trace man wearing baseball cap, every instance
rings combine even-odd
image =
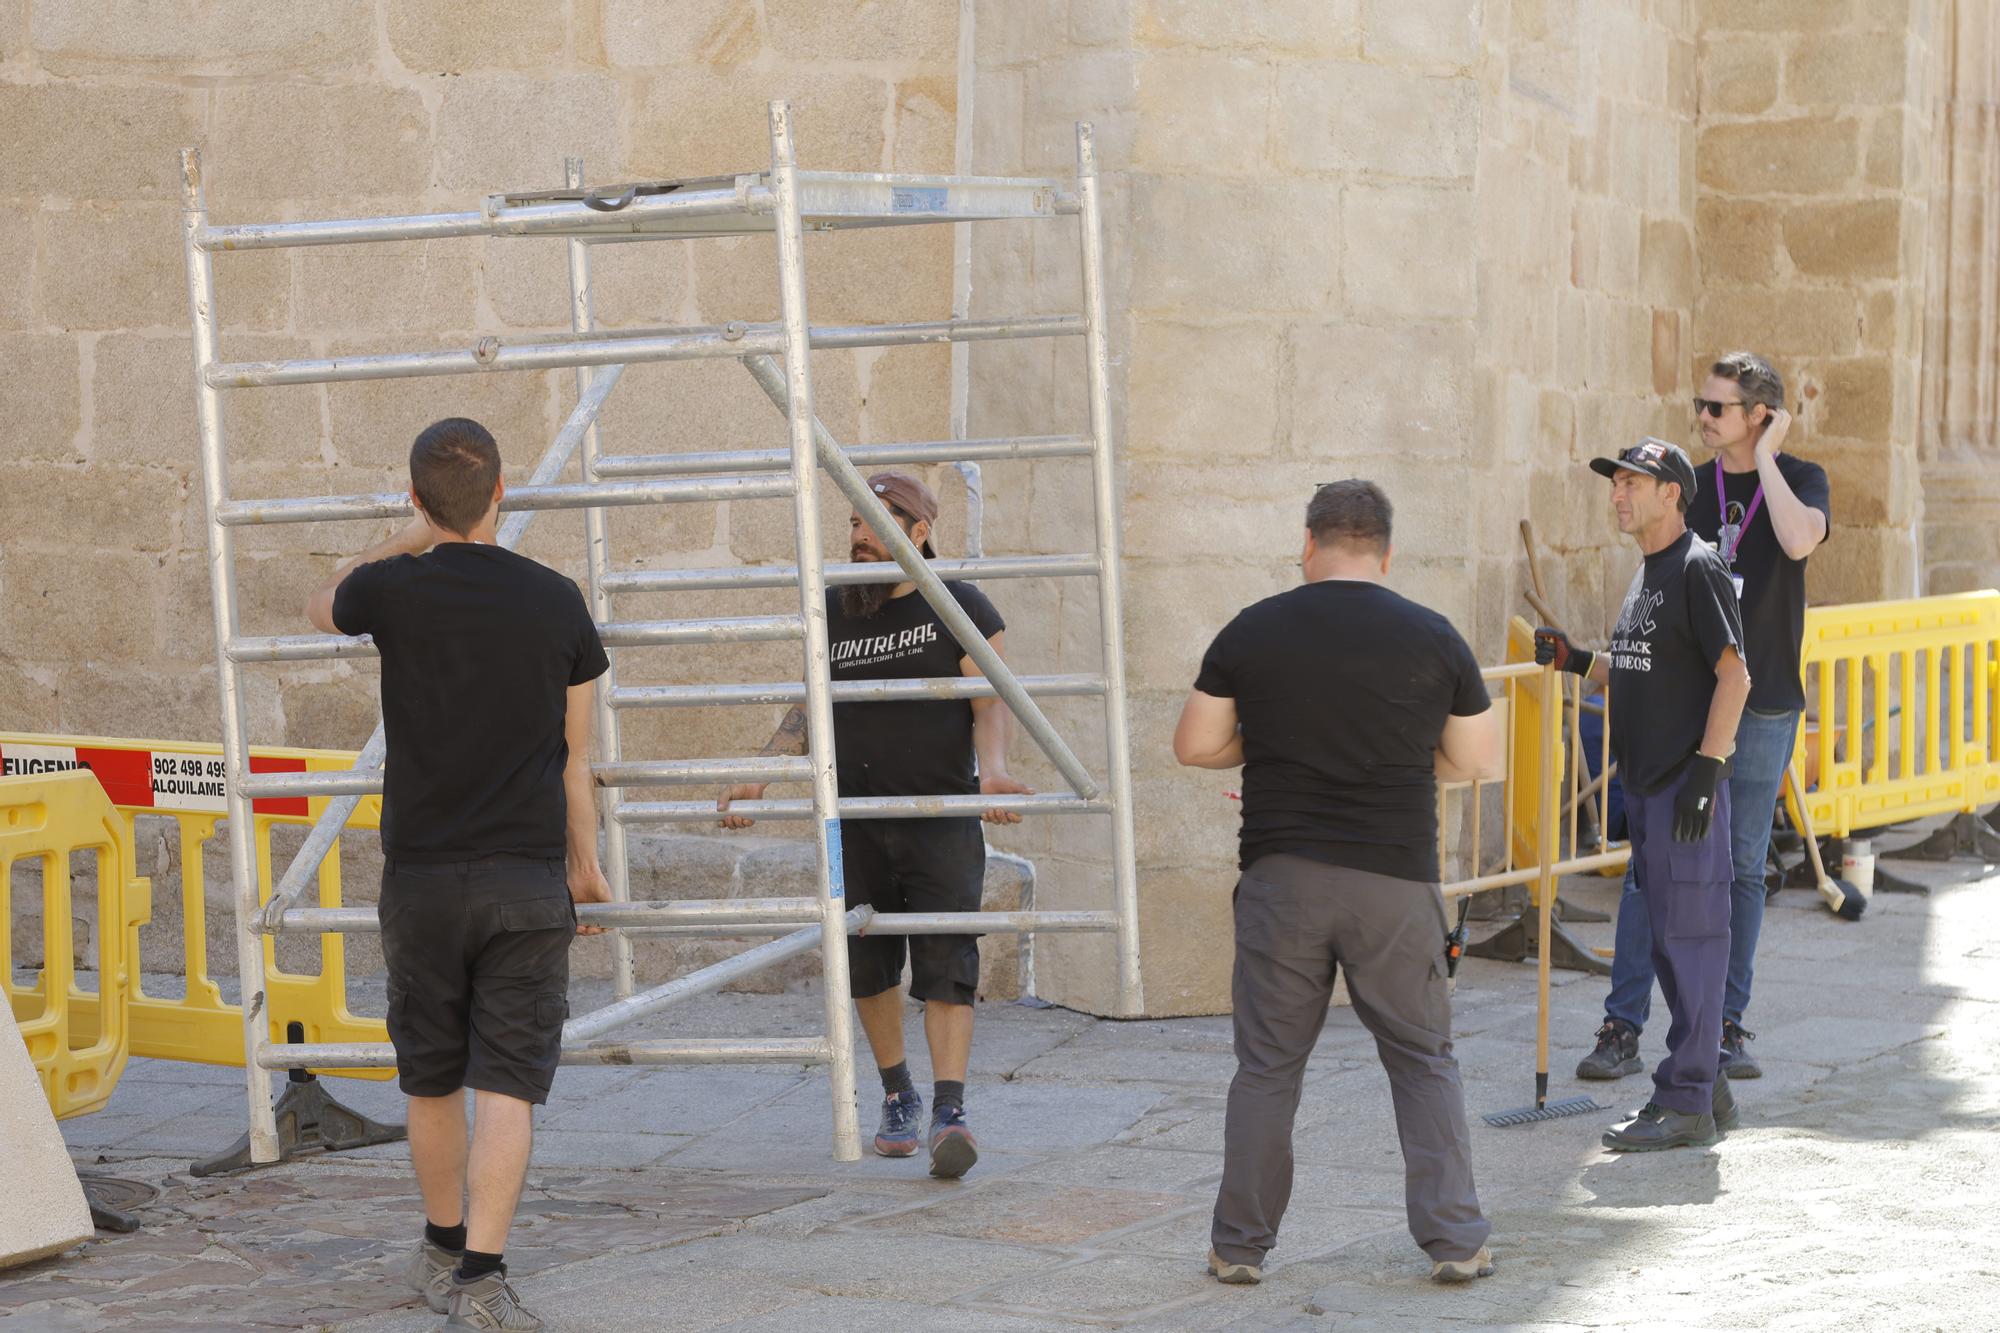
[[[1689,527],[1716,547],[1735,579],[1753,677],[1728,778],[1733,869],[1729,962],[1722,1032],[1722,1072],[1729,1079],[1759,1078],[1762,1070],[1745,1045],[1755,1035],[1741,1026],[1751,999],[1754,959],[1765,908],[1765,869],[1776,806],[1805,700],[1799,663],[1804,621],[1806,560],[1829,533],[1829,483],[1821,466],[1782,451],[1793,418],[1784,408],[1784,380],[1766,359],[1739,350],[1716,359],[1695,405],[1698,429],[1716,457],[1699,475],[1713,479],[1689,510]],[[1615,1079],[1642,1071],[1638,1038],[1649,1016],[1653,977],[1648,926],[1643,911],[1621,912],[1611,983],[1594,1049],[1577,1065],[1578,1078]],[[1636,897],[1637,887],[1628,873],[1623,892]]]
[[[881,1076],[885,1097],[874,1150],[885,1157],[913,1157],[920,1146],[923,1103],[905,1061],[901,983],[907,951],[913,996],[921,1000],[935,1083],[928,1144],[932,1176],[960,1178],[978,1158],[963,1106],[979,968],[977,935],[918,935],[862,936],[848,938],[852,995]],[[999,698],[835,703],[833,710],[837,781],[841,796],[904,796],[1033,794],[1006,772],[1008,713]],[[981,909],[986,851],[979,818],[858,819],[842,823],[843,868],[849,901],[885,912],[963,912]],[[883,580],[827,590],[828,638],[833,682],[983,675],[912,582]],[[939,504],[927,485],[907,473],[883,472],[868,478],[870,488],[925,558],[936,558],[930,539]],[[986,596],[969,582],[951,582],[947,589],[996,651],[1003,652],[1004,621]],[[804,754],[807,748],[806,712],[794,705],[762,754]],[[893,557],[858,511],[851,518],[851,560],[888,563]],[[717,802],[723,828],[748,828],[753,818],[729,811],[732,801],[761,799],[764,784],[732,786]],[[1020,814],[992,808],[982,818],[995,824],[1020,823]]]
[[[1667,1058],[1655,1067],[1653,1099],[1602,1139],[1613,1151],[1646,1151],[1712,1143],[1737,1117],[1727,1083],[1718,1077],[1725,982],[1729,956],[1732,870],[1729,791],[1723,782],[1751,682],[1743,658],[1743,624],[1728,567],[1716,550],[1687,529],[1686,515],[1698,492],[1694,466],[1679,446],[1649,437],[1615,457],[1592,460],[1592,470],[1610,479],[1618,529],[1635,538],[1645,558],[1625,598],[1607,652],[1590,653],[1549,627],[1535,631],[1536,660],[1611,686],[1611,741],[1625,795],[1633,872],[1651,929],[1653,965],[1671,1014]]]

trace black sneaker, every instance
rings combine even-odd
[[[1740,1121],[1740,1113],[1727,1078],[1718,1076],[1713,1085],[1712,1114],[1718,1132],[1734,1131]]]
[[[1650,1101],[1629,1120],[1605,1132],[1601,1141],[1607,1149],[1619,1152],[1643,1152],[1664,1150],[1684,1146],[1704,1147],[1714,1144],[1720,1136],[1712,1113],[1693,1114],[1676,1112]]]
[[[1756,1036],[1733,1021],[1724,1020],[1721,1043],[1720,1073],[1731,1079],[1755,1079],[1761,1077],[1761,1068],[1747,1051],[1745,1044]]]
[[[1607,1081],[1643,1072],[1644,1066],[1638,1054],[1639,1031],[1622,1020],[1609,1017],[1596,1033],[1596,1048],[1578,1064],[1575,1076],[1581,1079]]]

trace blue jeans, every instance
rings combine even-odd
[[[1739,724],[1732,773],[1728,780],[1732,808],[1731,847],[1733,870],[1731,893],[1731,937],[1723,1013],[1725,1020],[1740,1025],[1749,1003],[1755,951],[1765,905],[1764,875],[1776,801],[1795,745],[1798,712],[1769,713],[1746,709]],[[1654,983],[1651,928],[1633,869],[1628,867],[1617,915],[1611,987],[1605,1013],[1642,1031],[1649,1015]]]

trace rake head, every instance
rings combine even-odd
[[[1545,1104],[1486,1114],[1482,1117],[1487,1124],[1499,1127],[1511,1127],[1612,1109],[1600,1105],[1588,1096],[1579,1096]]]

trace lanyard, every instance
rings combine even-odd
[[[1722,553],[1726,563],[1732,565],[1744,535],[1761,506],[1763,495],[1763,485],[1761,478],[1752,499],[1728,547]],[[1718,498],[1719,516],[1727,528],[1727,501],[1724,485],[1724,472],[1720,456],[1715,461],[1716,490]]]

